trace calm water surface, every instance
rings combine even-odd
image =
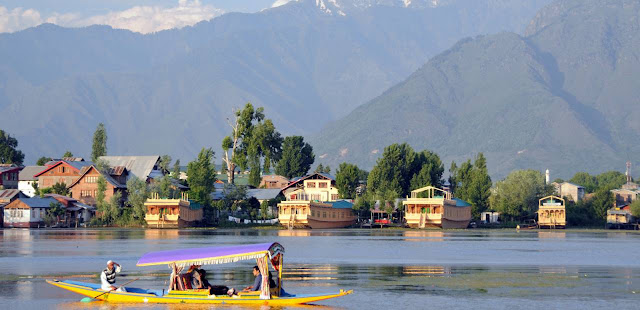
[[[98,282],[98,274],[110,258],[123,265],[123,275],[117,281],[121,283],[139,277],[131,286],[160,289],[166,287],[169,269],[161,266],[140,268],[134,265],[144,252],[192,247],[232,245],[278,241],[286,248],[284,286],[291,293],[329,293],[344,289],[353,289],[355,294],[302,308],[317,309],[462,309],[518,309],[522,308],[573,309],[597,308],[640,309],[640,234],[632,232],[605,232],[480,230],[458,231],[342,230],[291,231],[281,230],[36,230],[0,229],[0,309],[82,309],[86,308],[109,309],[210,309],[214,306],[116,305],[100,302],[80,303],[81,296],[46,284],[43,279],[54,278]],[[208,267],[210,282],[238,288],[252,284],[251,262]],[[238,307],[217,306],[224,309],[247,309]]]

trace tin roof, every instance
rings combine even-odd
[[[129,173],[126,179],[128,179],[134,176],[144,181],[146,181],[151,175],[156,165],[160,158],[157,154],[152,156],[102,156],[99,158],[105,160],[111,167],[120,166],[124,166]]]
[[[20,194],[20,190],[16,189],[3,189],[5,190],[0,190],[0,200],[9,200],[13,198],[17,195]]]
[[[12,166],[0,166],[0,174],[13,171],[16,170],[18,170],[22,169],[20,167]]]
[[[55,203],[59,202],[56,199],[48,197],[44,198],[38,198],[20,198],[16,200],[19,201],[31,208],[49,208],[51,203]]]
[[[51,165],[50,166],[48,162],[46,165],[46,168],[35,175],[33,176],[35,177],[39,176],[52,169],[64,163],[65,163],[75,169],[79,172],[85,167],[88,166],[93,165],[93,162],[85,161],[59,161],[55,163]]]
[[[280,194],[281,190],[279,189],[248,189],[247,192],[247,197],[253,197],[259,200],[273,199],[277,197]]]
[[[330,202],[324,202],[324,203],[332,205],[333,208],[340,209],[352,209],[354,204],[346,200],[336,200],[338,201]]]
[[[26,166],[20,171],[19,176],[19,181],[31,181],[36,180],[38,179],[34,176],[37,174],[48,168],[49,167],[43,166]]]

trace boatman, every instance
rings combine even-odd
[[[122,287],[118,288],[114,286],[116,279],[116,274],[121,272],[121,265],[110,260],[107,263],[107,268],[102,271],[100,276],[101,280],[101,289],[107,291],[111,291],[115,290],[123,292],[127,291]]]

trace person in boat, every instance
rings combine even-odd
[[[235,288],[230,288],[226,286],[220,285],[211,285],[206,278],[206,272],[205,270],[197,268],[193,270],[193,283],[192,287],[196,289],[209,289],[209,295],[224,295],[226,294],[230,296],[237,295]]]
[[[107,291],[111,291],[115,290],[123,292],[126,292],[126,289],[123,287],[118,288],[115,286],[116,280],[116,275],[121,272],[121,266],[117,263],[110,260],[107,263],[107,268],[102,271],[100,276],[101,280],[101,289]]]
[[[247,292],[252,291],[260,291],[262,279],[262,275],[261,274],[258,266],[254,266],[253,269],[253,274],[255,278],[253,285],[245,287],[243,291]]]

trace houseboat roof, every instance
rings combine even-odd
[[[328,202],[324,202],[324,203],[332,205],[332,208],[341,209],[352,209],[354,204],[346,200],[338,200],[336,201]]]
[[[179,266],[219,264],[237,262],[237,261],[261,258],[266,255],[273,256],[280,254],[284,254],[284,247],[278,243],[262,243],[260,244],[255,244],[234,246],[193,248],[164,251],[150,252],[143,255],[136,264],[138,266],[146,266],[175,264]]]
[[[471,205],[471,204],[461,199],[457,198],[453,198],[454,201],[456,201],[456,207],[470,207]]]

